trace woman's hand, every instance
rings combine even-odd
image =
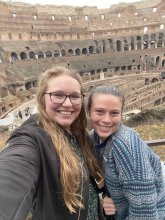
[[[113,198],[105,197],[104,196],[103,203],[103,208],[106,215],[114,215],[116,212],[116,208],[114,203],[112,199]]]

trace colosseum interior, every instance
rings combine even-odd
[[[112,84],[121,88],[126,95],[126,100],[124,112],[129,112],[135,110],[141,110],[153,106],[164,105],[165,101],[165,81],[161,75],[165,67],[165,0],[145,0],[131,4],[121,3],[105,9],[100,9],[86,6],[81,7],[46,5],[33,5],[17,2],[6,2],[0,1],[0,6],[1,10],[0,17],[0,118],[4,118],[5,114],[22,103],[34,98],[35,89],[37,85],[37,79],[40,73],[46,69],[58,64],[76,69],[80,74],[83,80],[86,94],[95,86],[99,84]]]

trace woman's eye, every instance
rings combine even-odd
[[[96,113],[101,114],[105,113],[101,110],[96,110]]]
[[[64,98],[66,96],[62,94],[53,93],[51,94],[53,97],[60,98]]]
[[[121,113],[117,112],[112,112],[111,115],[116,116],[117,116]]]
[[[71,95],[70,98],[74,100],[74,99],[78,99],[82,97],[81,96],[75,95]]]

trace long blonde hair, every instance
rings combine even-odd
[[[62,187],[63,197],[65,204],[71,213],[76,211],[77,208],[83,208],[83,203],[82,196],[80,192],[80,187],[82,183],[82,178],[84,175],[83,169],[81,169],[78,157],[71,147],[69,142],[65,136],[62,129],[54,122],[50,119],[46,112],[45,107],[45,102],[43,94],[47,91],[47,88],[49,80],[60,75],[66,75],[76,79],[79,83],[82,90],[81,79],[79,74],[71,70],[64,67],[56,66],[46,71],[39,77],[37,97],[38,110],[39,114],[39,122],[43,128],[50,136],[53,143],[60,162],[60,179]],[[99,181],[103,179],[102,171],[99,165],[98,161],[93,153],[91,144],[89,144],[88,136],[86,128],[87,124],[86,113],[84,105],[84,101],[79,115],[76,119],[71,126],[72,133],[76,138],[81,149],[84,158],[87,164],[89,171],[90,175]]]

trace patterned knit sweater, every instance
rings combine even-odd
[[[158,156],[154,154],[144,141],[141,139],[135,131],[123,125],[121,125],[119,129],[115,134],[108,138],[104,147],[98,149],[101,161],[102,161],[105,171],[105,179],[108,190],[116,206],[117,210],[116,220],[165,220],[165,184],[163,181],[161,165],[160,161]],[[94,138],[94,131],[91,132],[91,137]]]

